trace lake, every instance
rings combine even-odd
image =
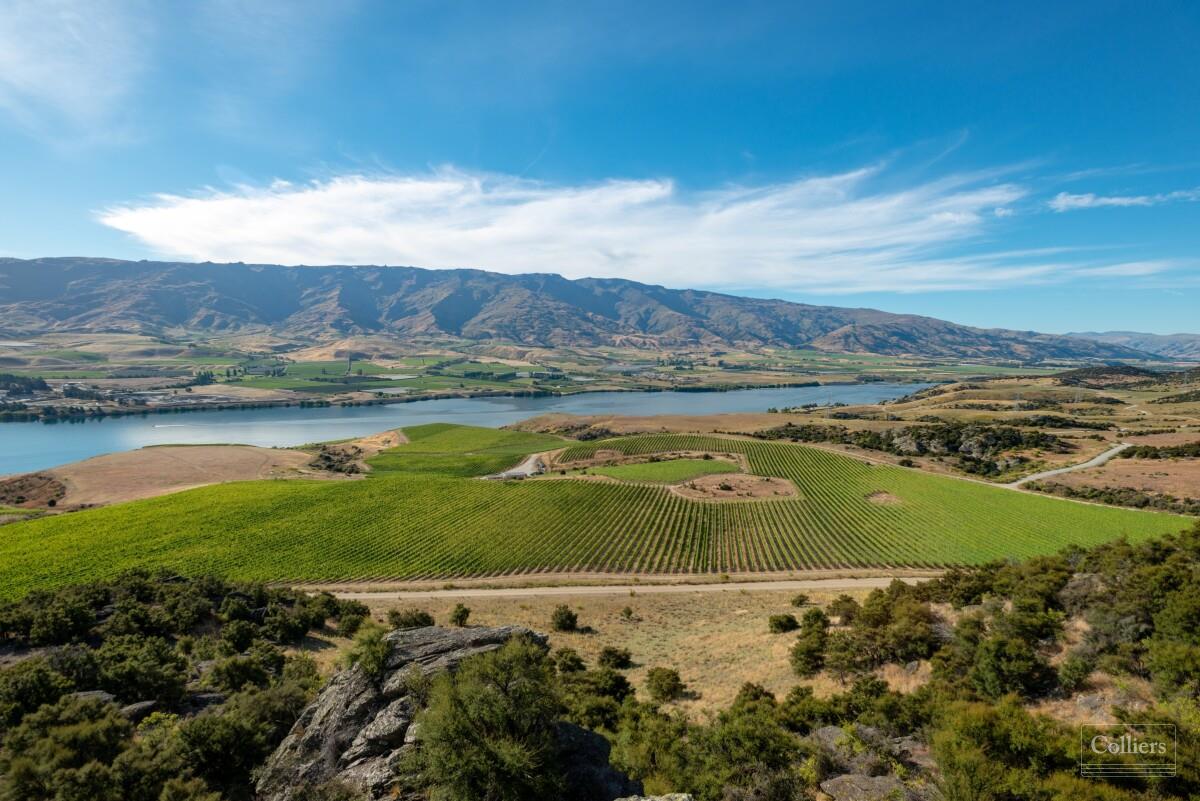
[[[725,392],[597,392],[566,396],[462,398],[355,407],[281,407],[227,411],[198,411],[99,418],[76,422],[42,423],[0,423],[0,475],[39,470],[104,454],[154,445],[235,443],[263,446],[294,446],[315,442],[359,437],[388,429],[438,422],[497,427],[551,412],[585,415],[624,415],[707,414],[761,412],[769,408],[840,402],[850,404],[875,403],[913,392],[930,385],[873,383],[804,387],[736,390]]]

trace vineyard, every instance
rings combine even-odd
[[[730,462],[716,459],[673,459],[664,461],[623,464],[590,469],[592,473],[622,480],[636,482],[675,483],[704,476],[738,471],[738,466]]]
[[[692,436],[652,435],[568,446],[563,459],[585,459],[604,449],[633,454],[703,450],[744,453],[753,473],[792,480],[800,494],[783,500],[692,501],[659,484],[561,479],[496,482],[469,478],[515,464],[525,454],[564,446],[564,441],[548,436],[446,426],[425,426],[407,431],[411,442],[376,456],[372,478],[358,481],[279,480],[224,484],[105,508],[10,524],[0,530],[0,596],[11,597],[30,590],[107,576],[135,566],[267,581],[477,576],[552,571],[707,573],[877,566],[941,566],[1052,552],[1068,544],[1089,545],[1123,535],[1136,540],[1183,529],[1188,521],[1172,516],[1081,504],[885,466],[795,444]]]

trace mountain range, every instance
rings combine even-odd
[[[568,279],[552,274],[499,274],[480,270],[358,266],[303,266],[162,262],[76,258],[0,259],[0,335],[15,336],[60,332],[131,332],[159,335],[188,331],[232,333],[262,331],[314,341],[357,334],[382,334],[506,342],[541,347],[627,346],[660,349],[699,347],[779,347],[934,358],[984,358],[1033,362],[1058,359],[1122,360],[1155,358],[1135,345],[1025,331],[974,328],[928,317],[667,288],[618,279]]]
[[[1168,358],[1195,361],[1200,361],[1200,334],[1182,334],[1161,335],[1122,331],[1111,331],[1109,332],[1084,332],[1068,334],[1068,336],[1086,339],[1098,342],[1129,347]]]

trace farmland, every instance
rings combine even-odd
[[[10,524],[0,539],[0,594],[11,597],[27,591],[108,576],[137,565],[188,574],[211,573],[244,580],[302,581],[503,575],[537,572],[721,573],[885,566],[942,566],[1051,552],[1069,544],[1088,545],[1123,536],[1138,540],[1186,528],[1183,518],[1075,503],[892,467],[795,444],[696,436],[650,435],[573,445],[551,436],[440,425],[408,429],[410,442],[373,457],[371,479],[341,482],[298,480],[230,483],[93,510]],[[744,454],[752,473],[791,480],[799,494],[780,500],[698,501],[650,483],[573,480],[481,481],[470,477],[515,464],[522,455],[568,445],[562,459],[585,459],[603,450],[640,455],[678,450]]]
[[[639,481],[663,483],[675,483],[702,476],[709,475],[736,472],[738,467],[730,462],[714,459],[674,459],[668,460],[618,465],[594,468],[593,473],[627,481]]]

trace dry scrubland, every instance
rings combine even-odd
[[[794,613],[798,618],[804,610],[790,606],[795,592],[732,590],[719,592],[660,595],[647,594],[561,597],[465,598],[461,601],[471,609],[470,625],[522,625],[550,634],[550,647],[572,647],[593,667],[600,650],[608,645],[630,650],[635,667],[625,673],[643,696],[646,673],[650,667],[670,667],[678,670],[694,695],[675,704],[693,716],[728,707],[743,682],[755,682],[781,695],[797,684],[811,685],[822,696],[845,688],[833,678],[797,679],[790,666],[788,655],[796,634],[771,634],[766,621],[771,614]],[[373,614],[383,622],[389,609],[419,608],[431,613],[439,624],[445,624],[458,600],[440,599],[369,601]],[[579,613],[579,625],[593,630],[571,633],[551,632],[550,617],[557,605],[566,604]],[[910,675],[894,668],[883,675],[898,689],[908,689],[924,672]],[[323,662],[331,665],[349,642],[335,638],[335,648],[317,651]],[[823,605],[835,598],[834,592],[809,592],[811,602]],[[621,611],[627,607],[633,611],[633,619],[625,619]],[[860,590],[847,593],[861,600],[867,593]]]

